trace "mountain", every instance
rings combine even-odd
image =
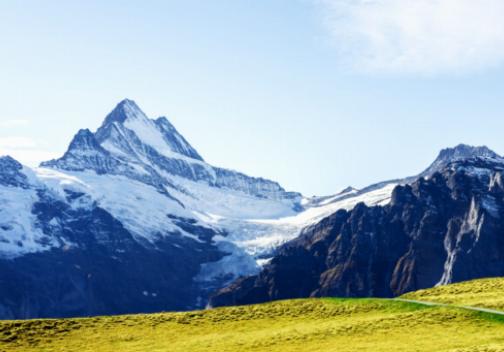
[[[282,246],[270,262],[259,274],[242,278],[217,293],[211,299],[211,306],[254,303],[287,298],[329,296],[352,297],[392,297],[411,291],[480,277],[504,276],[504,164],[502,158],[485,147],[472,147],[461,145],[451,149],[443,150],[431,167],[412,182],[394,186],[388,204],[370,206],[360,203],[349,210],[341,209],[314,225],[307,227],[299,237]]]
[[[124,100],[117,105],[95,132],[85,129],[78,131],[62,158],[45,162],[38,168],[26,168],[10,157],[0,157],[0,318],[58,317],[193,309],[205,306],[209,292],[224,285],[239,276],[258,272],[260,255],[271,250],[271,246],[252,243],[270,234],[237,230],[245,228],[248,219],[266,219],[294,215],[302,210],[300,194],[286,191],[276,182],[209,165],[166,118],[149,119],[132,100]],[[280,244],[289,239],[276,238]]]
[[[471,146],[464,144],[460,144],[453,148],[448,148],[441,150],[438,156],[432,164],[418,176],[428,177],[434,174],[434,173],[442,171],[451,164],[455,162],[474,159],[479,159],[498,162],[502,163],[504,160],[502,157],[485,146]]]
[[[38,168],[29,168],[7,156],[0,158],[0,318],[62,317],[197,309],[205,307],[211,294],[240,278],[251,277],[275,264],[285,250],[309,240],[311,233],[335,214],[350,214],[366,205],[372,209],[385,209],[394,197],[394,190],[414,183],[420,176],[433,177],[434,169],[449,170],[455,161],[500,165],[501,158],[485,148],[458,146],[451,152],[442,152],[434,167],[419,176],[383,182],[358,190],[350,187],[334,195],[307,198],[296,192],[288,192],[276,182],[208,164],[201,155],[165,117],[150,119],[133,101],[125,99],[109,113],[96,131],[84,129],[77,132],[63,156],[43,163]],[[300,260],[299,265],[308,268],[307,264]]]
[[[43,163],[42,166],[67,171],[77,171],[92,170],[99,174],[120,175],[158,187],[171,186],[171,177],[177,177],[196,182],[203,182],[213,187],[224,187],[255,196],[273,199],[294,199],[300,195],[287,193],[278,183],[260,178],[253,178],[240,173],[208,165],[198,153],[164,116],[154,120],[149,119],[133,101],[126,99],[118,104],[114,110],[106,117],[104,123],[94,134],[88,130],[80,130],[72,141],[68,150],[62,158]]]

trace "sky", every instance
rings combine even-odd
[[[378,181],[417,174],[433,161],[440,149],[462,143],[488,146],[499,153],[504,153],[504,120],[502,115],[504,102],[504,2],[497,0],[240,0],[117,1],[0,0],[0,154],[10,154],[29,166],[62,155],[75,133],[81,128],[97,129],[106,115],[123,98],[133,99],[151,117],[166,116],[209,163],[276,180],[288,190],[298,191],[308,196],[332,194],[347,186],[362,187]]]

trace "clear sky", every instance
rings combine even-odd
[[[79,128],[96,129],[110,110],[124,97],[132,99],[151,117],[166,115],[208,162],[279,181],[285,188],[309,195],[333,193],[348,185],[361,187],[374,182],[418,173],[433,160],[441,148],[461,143],[487,146],[504,154],[504,67],[504,2],[499,0],[285,0],[73,1],[0,0],[0,154],[9,153],[29,165],[62,154]]]

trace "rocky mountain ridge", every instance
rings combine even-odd
[[[211,300],[212,306],[255,303],[287,298],[331,296],[350,297],[392,297],[414,290],[477,278],[504,275],[504,186],[503,179],[504,165],[501,158],[484,150],[484,155],[478,155],[481,149],[475,149],[475,154],[449,161],[427,178],[421,177],[410,184],[399,185],[394,188],[389,204],[370,207],[361,202],[351,210],[339,210],[315,225],[305,229],[300,237],[282,246],[275,257],[259,274],[241,279],[216,294]],[[448,153],[442,150],[441,158]],[[466,146],[459,147],[467,150]]]

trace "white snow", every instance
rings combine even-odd
[[[325,197],[325,199],[319,202],[318,201],[318,205],[326,205],[330,203],[332,203],[338,200],[338,199],[342,199],[344,197],[346,198],[352,195],[356,195],[358,192],[358,190],[356,189],[351,189],[345,192],[341,192],[333,196],[329,197]]]
[[[316,223],[340,209],[350,210],[358,203],[363,202],[369,206],[378,205],[384,205],[389,203],[392,191],[396,185],[394,184],[388,184],[382,188],[341,200],[319,206],[309,208],[302,212],[295,215],[276,218],[277,219],[250,219],[243,222],[238,222],[228,218],[221,220],[220,224],[230,232],[229,240],[235,243],[246,250],[249,254],[256,255],[267,253],[279,245],[284,243],[298,236],[302,230],[306,227]]]
[[[260,218],[276,218],[294,215],[297,213],[293,210],[294,202],[287,200],[277,200],[265,198],[260,198],[240,191],[227,188],[222,188],[212,187],[203,182],[196,182],[180,177],[174,176],[164,173],[164,176],[180,189],[168,188],[169,192],[182,202],[187,208],[197,212],[204,217],[219,218],[247,219]]]
[[[248,203],[235,194],[217,198],[219,194],[207,194],[208,198],[202,196],[204,189],[199,189],[197,196],[204,199],[211,204],[195,202],[194,206],[198,205],[202,208],[195,212],[200,219],[208,221],[217,227],[225,229],[228,233],[227,237],[219,237],[215,239],[221,249],[226,248],[230,255],[217,262],[205,264],[198,277],[198,281],[210,281],[223,275],[231,273],[236,276],[255,274],[259,268],[268,263],[271,258],[266,258],[278,246],[298,236],[303,228],[313,224],[341,209],[351,210],[358,202],[363,202],[370,206],[387,204],[390,200],[391,193],[396,184],[390,184],[379,189],[330,203],[325,202],[324,205],[310,208],[301,213],[297,213],[283,203],[276,204],[278,213],[274,214],[270,208],[267,213],[270,217],[258,218],[252,216],[262,214],[261,205],[274,208],[270,201],[258,199],[253,203]],[[212,207],[213,213],[205,213],[205,207]],[[234,213],[233,210],[235,206],[240,206]],[[255,257],[255,265],[250,264]],[[245,252],[249,257],[243,256]],[[184,199],[184,203],[188,200]]]
[[[268,253],[278,246],[298,236],[303,228],[313,224],[341,209],[351,210],[358,202],[363,202],[370,206],[388,204],[391,194],[396,184],[390,184],[378,189],[359,195],[349,194],[347,198],[339,200],[333,197],[333,202],[325,202],[321,205],[308,208],[302,212],[293,211],[294,202],[285,200],[275,200],[253,197],[242,192],[219,188],[210,187],[206,184],[189,181],[181,178],[173,177],[173,183],[185,190],[181,192],[170,188],[170,193],[183,202],[188,208],[193,210],[193,214],[201,220],[216,227],[224,229],[229,233],[225,240],[231,242],[241,248],[254,257]]]
[[[61,200],[67,200],[67,190],[85,194],[70,201],[72,208],[90,208],[97,205],[109,212],[138,239],[146,240],[154,244],[162,236],[184,236],[200,242],[197,237],[181,229],[168,215],[196,220],[198,225],[225,231],[227,236],[217,236],[214,240],[219,248],[229,254],[218,262],[205,264],[198,278],[202,281],[210,281],[221,276],[231,274],[235,276],[256,272],[276,247],[298,236],[302,229],[341,209],[352,209],[359,201],[371,205],[388,204],[394,183],[360,195],[355,189],[329,197],[295,198],[275,197],[274,190],[271,198],[252,196],[244,186],[244,191],[223,187],[214,187],[205,182],[197,182],[157,170],[172,186],[164,187],[170,196],[145,183],[120,175],[99,175],[92,171],[60,171],[49,168],[26,169],[31,183],[38,188],[45,188],[55,197]],[[17,226],[4,227],[10,231],[10,236],[0,248],[7,248],[13,252],[42,250],[36,240],[45,235],[37,232],[31,213],[31,208],[36,198],[35,191],[14,189],[9,191],[21,193],[19,206],[23,206],[24,210],[13,208],[18,215],[4,213],[4,218],[11,218]],[[168,146],[148,119],[143,115],[128,119],[126,124],[145,142],[159,150]],[[113,149],[120,145],[106,141],[105,145],[119,156],[122,151]],[[301,203],[306,207],[304,211],[293,210]],[[146,172],[141,165],[142,160],[137,164],[139,173]],[[23,247],[16,245],[14,239],[22,241]],[[27,238],[19,236],[25,232],[29,234]],[[60,226],[55,219],[51,224]]]
[[[136,114],[131,116],[124,122],[124,126],[135,133],[140,140],[144,143],[152,147],[162,154],[169,157],[173,157],[173,152],[165,141],[161,132],[152,120],[147,117],[143,112],[139,111]]]
[[[43,251],[59,245],[54,238],[46,236],[36,225],[36,217],[32,212],[33,204],[39,199],[35,190],[29,189],[30,190],[14,187],[6,187],[0,186],[0,255],[4,257],[13,257],[29,253]],[[42,239],[47,244],[41,244]]]
[[[62,173],[52,169],[36,168],[36,172],[40,177],[55,194],[64,195],[64,189],[86,193],[90,198],[88,204],[94,202],[117,218],[135,236],[144,238],[153,243],[157,237],[177,233],[198,240],[196,236],[188,233],[176,226],[167,215],[173,215],[186,218],[194,218],[191,212],[183,208],[180,204],[161,193],[152,186],[122,176],[110,175],[98,175],[91,171]]]
[[[299,225],[303,227],[307,226],[319,221],[340,209],[350,210],[358,203],[362,202],[369,206],[382,205],[389,203],[392,191],[398,185],[393,183],[384,186],[384,187],[362,194],[340,200],[337,200],[330,203],[315,207],[310,208],[303,212],[295,216],[278,220],[281,223],[287,223]]]
[[[170,158],[182,160],[191,164],[197,164],[204,167],[210,175],[216,176],[215,175],[212,167],[206,163],[199,160],[188,157],[173,150],[170,145],[165,139],[163,133],[153,120],[148,118],[140,109],[136,108],[129,104],[125,105],[127,117],[123,124],[124,127],[131,131],[145,144],[153,148],[159,153],[164,156]],[[115,146],[113,142],[106,140],[100,145],[112,153],[123,157],[127,154]],[[143,154],[143,151],[137,151],[137,156]],[[117,125],[118,129],[122,129],[120,125]],[[182,145],[186,144],[182,141],[181,141]],[[179,138],[176,134],[175,138]]]
[[[202,265],[200,272],[194,280],[198,282],[210,282],[225,276],[235,278],[244,275],[251,275],[256,273],[260,270],[260,266],[256,262],[254,258],[246,253],[243,249],[226,240],[218,240],[217,243],[218,248],[223,252],[228,253],[229,254],[225,256],[219,261],[206,263]]]

